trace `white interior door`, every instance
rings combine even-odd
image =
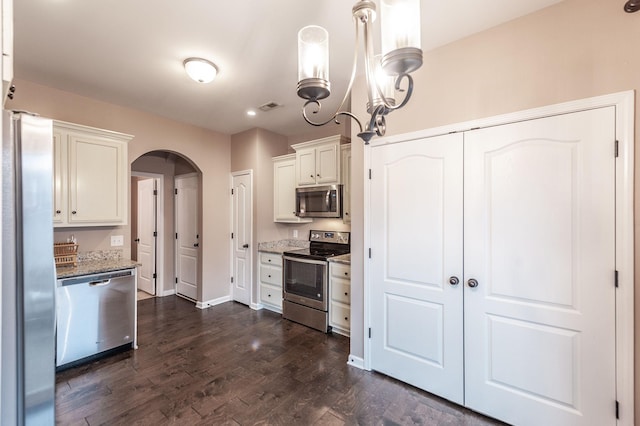
[[[176,262],[177,294],[185,296],[193,300],[197,300],[198,287],[199,247],[198,214],[198,176],[184,176],[186,177],[176,176],[175,181],[175,209],[176,231]]]
[[[600,425],[615,424],[615,250],[615,167],[614,148],[615,134],[615,107],[599,109],[472,131],[465,134],[464,210],[465,328],[465,361],[466,405],[472,409],[517,425]],[[477,287],[469,287],[469,279],[477,280]]]
[[[232,180],[232,230],[233,234],[232,243],[232,248],[233,300],[247,305],[251,305],[252,283],[252,200],[252,176],[250,172],[243,172],[238,174],[234,174]]]
[[[371,354],[372,368],[456,402],[463,403],[463,365],[462,204],[462,133],[411,141],[398,144],[373,147],[371,151],[371,244],[373,248],[371,263],[371,323],[372,327]]]
[[[138,180],[137,187],[137,234],[136,238],[137,244],[137,260],[141,265],[138,272],[138,289],[146,292],[152,295],[156,295],[156,209],[155,178]]]

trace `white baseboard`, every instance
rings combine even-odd
[[[250,306],[251,309],[254,310],[259,310],[263,309],[263,305],[259,303],[251,303]]]
[[[231,296],[226,296],[219,298],[201,302],[199,300],[196,304],[196,308],[203,309],[204,309],[220,304],[227,302],[232,300]]]
[[[347,364],[352,366],[363,370],[365,369],[364,364],[364,359],[350,354],[348,358],[348,360]]]
[[[170,289],[172,290],[166,290],[162,292],[159,296],[162,297],[173,295],[177,294],[176,293],[175,289]]]

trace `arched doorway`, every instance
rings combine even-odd
[[[176,152],[164,151],[152,151],[142,155],[131,163],[131,248],[132,258],[142,264],[139,274],[139,294],[140,298],[178,294],[194,301],[201,300],[202,265],[200,259],[200,234],[198,230],[202,229],[202,172],[188,157]],[[187,197],[177,197],[176,181],[179,185],[187,181],[195,182],[189,186],[192,194]],[[186,256],[179,257],[184,247],[190,247]],[[182,241],[177,237],[188,238],[189,242]],[[183,232],[177,233],[181,223]],[[189,216],[185,228],[185,216]],[[194,236],[187,235],[189,229]],[[178,209],[184,213],[178,214]]]

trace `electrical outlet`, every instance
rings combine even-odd
[[[118,235],[116,236],[111,236],[111,246],[114,247],[119,246],[123,246],[124,242],[124,238],[122,235]]]
[[[293,230],[293,238],[298,238],[298,230]]]

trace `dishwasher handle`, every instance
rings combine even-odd
[[[92,287],[100,287],[109,285],[111,283],[111,279],[105,279],[107,280],[102,280],[89,282],[89,286]]]

